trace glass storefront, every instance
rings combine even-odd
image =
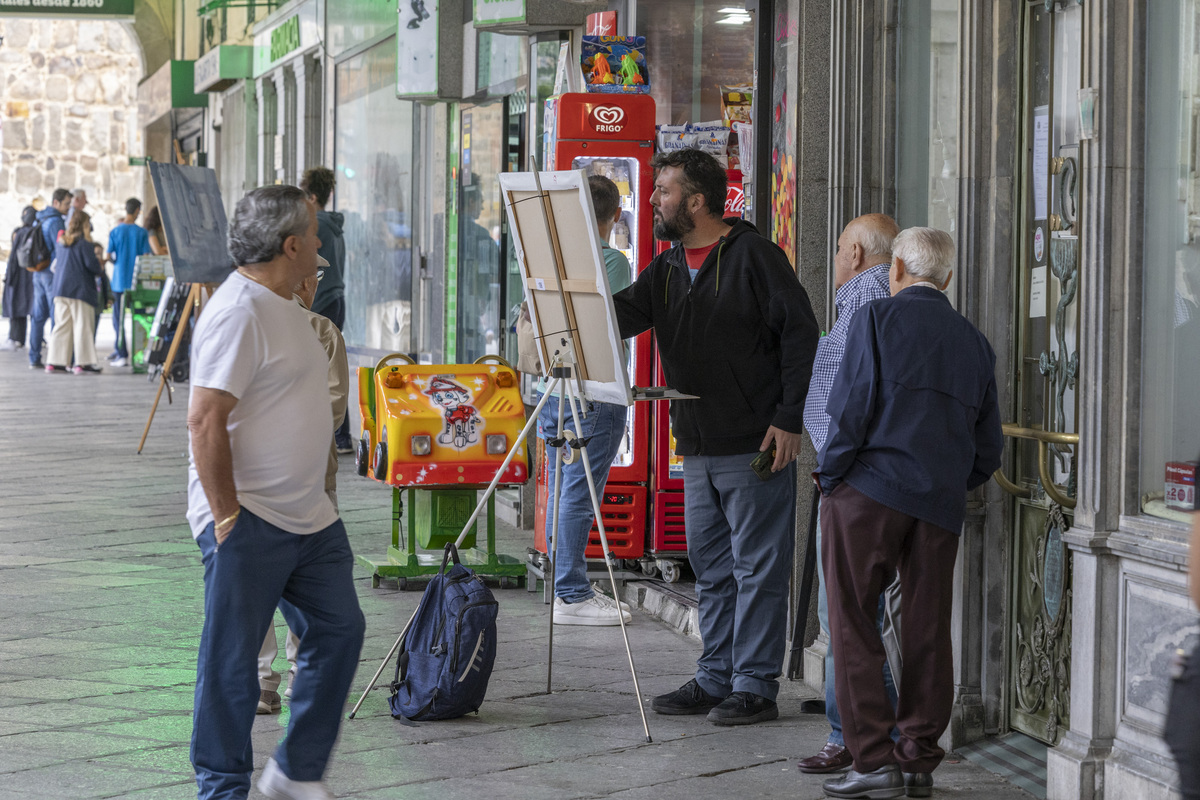
[[[696,123],[722,119],[721,86],[752,84],[755,71],[754,57],[755,49],[753,17],[723,0],[643,0],[637,4],[636,34],[646,36],[647,56],[651,70],[651,96],[655,99],[657,124]]]
[[[925,0],[899,4],[899,57],[897,128],[897,221],[902,228],[918,225],[936,227],[956,236],[958,133],[958,52],[959,4],[954,0]]]
[[[344,228],[347,261],[345,274],[347,313],[343,334],[348,345],[404,353],[412,350],[411,307],[413,280],[412,224],[413,104],[395,98],[396,46],[394,38],[389,38],[336,65],[336,126],[334,155],[336,179],[334,208],[345,215]]]
[[[1197,356],[1200,351],[1200,6],[1195,0],[1165,1],[1148,4],[1146,40],[1155,44],[1147,50],[1145,129],[1145,213],[1140,490],[1142,508],[1145,513],[1187,521],[1183,507],[1194,501],[1194,470],[1188,463],[1200,459],[1200,373]]]
[[[457,281],[457,361],[466,364],[484,355],[501,354],[501,218],[504,212],[500,197],[499,175],[504,169],[504,144],[506,140],[504,101],[482,105],[462,107],[460,122],[460,152]]]
[[[897,134],[896,219],[901,228],[924,226],[939,228],[957,239],[958,186],[958,87],[960,75],[958,61],[959,3],[955,0],[920,0],[900,4],[898,31],[899,48],[897,90]],[[957,296],[953,282],[946,293],[953,300]]]

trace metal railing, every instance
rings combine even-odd
[[[1051,501],[1065,508],[1072,509],[1076,507],[1076,499],[1070,496],[1053,481],[1048,463],[1049,444],[1077,446],[1079,442],[1079,434],[1054,432],[1005,424],[1002,428],[1004,435],[1008,437],[1038,441],[1038,469],[1042,487]],[[996,470],[993,477],[1003,490],[1012,495],[1026,499],[1032,498],[1033,493],[1030,489],[1019,486],[1008,479],[1002,468]]]

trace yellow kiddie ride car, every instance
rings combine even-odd
[[[457,539],[476,505],[477,489],[489,485],[503,466],[500,485],[523,484],[529,474],[526,447],[520,447],[507,465],[503,464],[526,423],[517,372],[498,356],[485,356],[472,365],[418,365],[402,354],[393,354],[381,359],[375,367],[357,369],[359,404],[363,424],[356,455],[357,473],[393,487],[393,536],[387,564],[357,559],[373,570],[373,585],[378,587],[379,577],[396,577],[403,589],[407,578],[437,572],[441,555],[417,554],[415,545],[434,551]],[[484,574],[499,575],[503,587],[525,573],[522,561],[494,553],[494,497],[487,498],[487,551],[475,550],[475,529],[464,539],[463,561]],[[400,535],[401,489],[407,490],[409,500],[408,529],[402,545]]]

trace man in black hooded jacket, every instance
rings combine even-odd
[[[696,575],[703,652],[694,678],[677,691],[654,698],[652,709],[663,714],[706,714],[717,725],[749,724],[777,718],[778,681],[785,649],[788,586],[794,545],[795,463],[803,436],[803,413],[819,332],[809,299],[784,252],[743,220],[723,218],[727,174],[714,158],[694,149],[662,153],[651,162],[656,171],[653,205],[656,238],[679,243],[654,259],[631,286],[614,297],[622,337],[629,338],[653,327],[668,385],[699,399],[672,402],[671,419],[677,454],[684,457],[685,517],[690,562]],[[750,466],[758,452],[776,450],[767,479],[761,481]]]

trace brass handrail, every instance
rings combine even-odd
[[[1002,427],[1003,434],[1008,437],[1034,440],[1038,442],[1038,469],[1043,488],[1047,495],[1052,501],[1065,508],[1075,509],[1077,500],[1062,493],[1052,479],[1047,462],[1048,445],[1055,444],[1077,446],[1079,442],[1079,434],[1055,432],[1023,427],[1005,423]],[[1005,476],[1002,469],[997,469],[993,476],[1003,490],[1018,497],[1029,499],[1032,495],[1031,491],[1018,486]]]

